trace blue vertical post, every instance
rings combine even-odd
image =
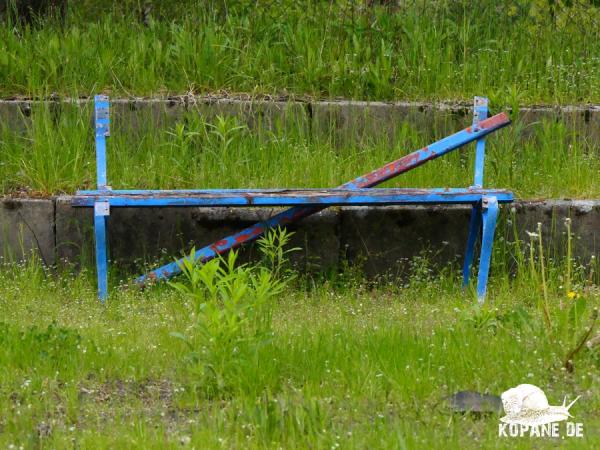
[[[479,204],[472,207],[468,236],[467,244],[465,252],[465,257],[463,267],[463,287],[467,287],[469,283],[472,263],[473,262],[475,245],[481,226],[482,220],[481,209],[481,205]]]
[[[102,95],[98,95],[94,97],[95,115],[95,136],[96,156],[97,178],[97,186],[99,190],[103,190],[107,188],[106,147],[106,137],[110,135],[109,112],[109,97]]]
[[[485,149],[485,136],[476,141],[475,173],[474,176],[474,187],[482,188],[483,186],[484,167]],[[484,97],[474,97],[474,110],[473,123],[474,125],[488,117],[488,99]]]
[[[103,304],[108,296],[108,266],[107,243],[107,221],[109,213],[109,206],[108,202],[96,202],[94,206],[95,247],[98,290],[98,297]]]
[[[110,211],[108,202],[96,202],[94,206],[94,220],[95,242],[96,262],[98,290],[98,294],[100,301],[104,303],[108,295],[108,267],[107,234],[107,222]],[[95,115],[95,135],[97,178],[97,184],[98,190],[111,190],[107,183],[106,156],[106,137],[110,135],[109,120],[109,100],[107,96],[98,95],[94,97]]]
[[[477,287],[477,297],[480,304],[484,301],[487,289],[487,285],[493,246],[494,235],[498,213],[498,203],[496,197],[484,197],[482,201],[482,218],[483,226],[481,251]]]
[[[471,267],[473,261],[475,244],[481,228],[481,205],[474,205],[472,209],[467,244],[465,252],[465,258],[463,266],[463,287],[468,286],[470,278]],[[474,182],[473,187],[482,188],[483,184],[485,149],[485,137],[476,140],[476,154],[475,159]],[[488,114],[488,99],[484,97],[474,97],[473,125],[487,118]]]

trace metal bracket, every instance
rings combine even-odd
[[[488,99],[484,97],[480,97],[476,96],[474,99],[474,112],[473,123],[475,124],[487,118],[488,108]]]
[[[110,135],[110,126],[108,122],[104,123],[98,122],[96,122],[96,135],[98,136],[102,136],[109,137]]]
[[[97,122],[99,120],[109,119],[109,106],[106,106],[102,105],[97,108],[95,114]]]
[[[110,112],[109,101],[108,96],[96,96],[95,99],[96,103],[95,110],[95,119],[96,135],[106,136],[110,136],[110,124],[109,126]]]
[[[94,215],[97,216],[109,216],[110,214],[110,207],[109,202],[103,201],[101,202],[96,202],[94,205]]]

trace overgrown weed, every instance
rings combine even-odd
[[[260,347],[268,344],[272,338],[272,318],[273,304],[291,280],[291,273],[283,274],[288,254],[297,249],[284,249],[292,234],[282,229],[270,230],[258,243],[266,265],[237,264],[238,256],[237,251],[230,251],[226,257],[220,257],[201,264],[194,259],[194,248],[180,265],[185,280],[169,284],[194,302],[193,322],[186,332],[172,332],[173,336],[182,340],[190,350],[187,359],[192,370],[197,388],[210,397],[224,395],[239,384],[249,363],[257,359]]]

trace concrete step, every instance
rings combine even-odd
[[[307,218],[290,228],[297,232],[291,245],[301,247],[302,251],[294,254],[294,262],[301,270],[314,271],[335,268],[343,261],[359,265],[370,276],[399,271],[412,257],[428,253],[438,264],[461,258],[466,241],[470,206],[430,206],[334,207]],[[193,245],[197,248],[209,244],[258,221],[264,220],[281,210],[277,208],[119,208],[112,211],[109,224],[110,259],[138,272],[143,262],[170,262]],[[70,195],[47,199],[9,198],[0,199],[0,255],[6,260],[21,260],[36,251],[49,266],[65,261],[88,265],[93,259],[93,221],[91,208],[72,208]],[[496,241],[498,247],[514,241],[514,226],[520,239],[529,243],[528,231],[536,231],[538,221],[542,224],[547,253],[557,257],[564,252],[566,235],[565,219],[570,216],[575,237],[573,253],[585,263],[593,255],[600,258],[600,200],[521,200],[502,207]],[[251,247],[244,251],[243,259],[247,260],[256,256],[256,250]]]

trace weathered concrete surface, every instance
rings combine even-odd
[[[55,264],[54,202],[50,200],[26,199],[13,198],[15,199],[0,199],[0,257],[7,261],[19,261],[30,256],[34,252],[41,257],[44,262],[49,265]]]
[[[470,124],[471,120],[471,105],[458,103],[396,102],[373,102],[342,100],[334,101],[299,101],[201,96],[185,96],[149,99],[145,98],[112,99],[114,132],[144,132],[148,127],[167,128],[195,113],[210,120],[219,115],[236,117],[239,122],[247,124],[251,129],[263,129],[272,130],[283,127],[294,127],[309,136],[330,138],[341,145],[366,139],[381,139],[383,135],[393,139],[401,128],[409,126],[427,139],[441,138]],[[570,130],[593,141],[600,141],[600,106],[596,105],[554,107],[550,106],[522,107],[513,117],[520,131],[518,138],[525,139],[533,134],[538,123],[546,121],[561,122]],[[50,113],[56,120],[64,113],[75,113],[80,109],[91,118],[92,112],[91,99],[66,99],[62,101],[0,100],[0,121],[14,130],[22,129],[38,114]]]
[[[193,246],[200,248],[275,214],[278,209],[262,208],[113,208],[109,221],[109,240],[111,259],[124,266],[135,267],[146,261],[170,262],[183,251],[189,251]],[[338,213],[334,211],[324,211],[289,229],[296,232],[290,244],[291,247],[301,247],[301,251],[294,253],[291,259],[301,270],[325,269],[337,265],[339,252],[338,227]],[[93,218],[91,208],[72,208],[68,196],[56,199],[56,240],[58,258],[89,264],[93,253]],[[255,257],[257,250],[250,246],[241,254],[243,261]]]
[[[463,254],[467,236],[471,207],[455,206],[444,207],[438,206],[398,206],[394,207],[348,207],[342,209],[341,244],[345,257],[350,264],[360,265],[369,277],[384,274],[398,274],[409,267],[416,256],[423,256],[433,263],[443,263],[454,260]]]
[[[453,109],[447,108],[439,108],[433,105],[404,103],[364,102],[346,101],[332,101],[312,103],[313,125],[313,135],[323,138],[333,136],[339,145],[345,145],[371,139],[378,139],[387,138],[391,141],[395,140],[400,129],[407,126],[412,130],[418,130],[419,134],[429,139],[441,138],[468,126],[470,119],[470,111],[467,107],[457,106]]]
[[[322,101],[311,104],[313,119],[313,135],[318,136],[334,136],[340,144],[343,144],[387,136],[392,142],[402,128],[408,126],[429,140],[439,139],[470,125],[472,121],[472,106],[464,104],[444,104],[393,102]],[[504,109],[510,113],[519,131],[517,139],[526,139],[533,135],[537,126],[543,122],[561,122],[570,130],[593,141],[600,141],[600,106],[581,107],[526,107],[520,108],[518,114],[514,114],[511,108]],[[491,111],[492,114],[500,111]]]
[[[305,103],[299,102],[271,101],[245,101],[233,99],[204,97],[200,98],[184,96],[184,97],[161,100],[157,99],[111,99],[111,125],[114,135],[129,133],[144,133],[150,128],[168,129],[178,123],[184,122],[196,114],[209,121],[214,121],[215,116],[234,117],[241,123],[254,130],[258,129],[275,131],[281,128],[291,127],[308,136],[310,132],[311,123],[309,109]],[[0,101],[0,122],[12,130],[21,131],[31,124],[36,117],[47,114],[57,123],[63,115],[70,115],[74,120],[81,114],[87,116],[92,130],[93,103],[87,100],[55,101],[40,102],[36,101]]]
[[[442,264],[462,258],[467,235],[470,206],[390,206],[373,208],[359,207],[332,208],[310,217],[289,228],[297,232],[291,245],[303,248],[292,257],[300,271],[330,270],[345,261],[360,267],[367,275],[398,274],[415,262],[414,256],[424,256],[430,260]],[[138,272],[145,263],[168,262],[193,246],[201,247],[260,220],[264,220],[278,212],[276,208],[114,208],[111,213],[109,224],[110,259]],[[48,265],[63,260],[86,264],[93,263],[92,211],[88,208],[71,208],[69,196],[53,200],[5,199],[0,202],[0,254],[22,256],[38,248]],[[600,258],[600,200],[584,201],[551,200],[547,201],[521,201],[502,207],[497,232],[496,246],[514,241],[514,225],[521,241],[530,242],[528,232],[537,231],[537,222],[541,222],[546,254],[555,257],[564,254],[566,234],[565,219],[570,217],[574,236],[573,252],[585,264],[593,254]],[[246,261],[257,256],[257,250],[251,246],[242,252],[242,259]]]
[[[600,258],[600,200],[549,200],[547,201],[524,201],[515,203],[514,208],[519,235],[519,239],[525,242],[530,242],[530,237],[527,232],[536,233],[538,223],[542,223],[542,236],[544,240],[545,251],[551,256],[557,257],[564,254],[566,246],[567,231],[565,219],[570,218],[571,222],[571,233],[575,236],[572,242],[574,254],[580,257],[585,262],[593,255]],[[506,222],[501,230],[507,240],[514,240],[514,233],[512,224]]]
[[[342,208],[340,244],[349,262],[361,265],[366,273],[371,276],[388,273],[397,274],[419,262],[414,260],[414,256],[425,256],[430,262],[441,264],[451,261],[462,260],[466,243],[471,208],[463,206],[400,206],[371,208],[362,207]],[[537,223],[541,223],[545,254],[556,259],[565,255],[567,234],[566,219],[571,218],[571,232],[573,236],[573,255],[586,264],[592,255],[600,259],[600,201],[584,200],[549,200],[545,201],[521,201],[501,206],[500,219],[497,228],[495,246],[515,243],[515,224],[519,240],[523,243],[530,243],[529,233],[537,233]]]

